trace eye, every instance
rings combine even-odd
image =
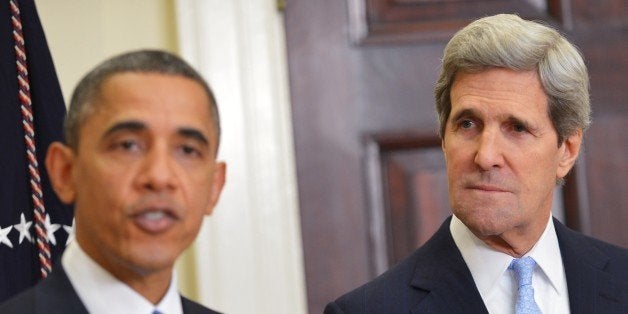
[[[115,141],[113,142],[111,146],[110,146],[112,150],[116,150],[128,152],[136,152],[140,150],[141,150],[141,145],[137,140],[133,139],[120,139],[122,140]]]
[[[197,152],[193,147],[185,146],[181,148],[185,154],[193,154]]]
[[[179,148],[180,151],[182,155],[190,157],[202,157],[202,152],[194,146],[190,145],[181,145]]]
[[[521,124],[513,124],[512,127],[513,131],[517,133],[523,133],[528,131],[525,125]]]
[[[132,140],[125,140],[121,142],[120,141],[119,146],[122,148],[126,150],[130,150],[135,149],[139,147],[138,143]]]
[[[463,129],[468,129],[472,128],[475,124],[472,120],[466,119],[461,121],[460,120],[459,127]]]

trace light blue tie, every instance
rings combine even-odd
[[[508,268],[514,270],[517,281],[518,289],[517,297],[515,307],[515,314],[523,314],[542,313],[534,299],[534,289],[532,285],[532,277],[536,264],[536,262],[530,256],[519,259],[513,259],[513,260]]]

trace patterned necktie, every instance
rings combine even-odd
[[[159,310],[155,309],[156,310],[153,310],[152,314],[162,314]]]
[[[534,299],[534,290],[532,284],[532,276],[536,263],[530,256],[519,259],[513,259],[513,260],[508,268],[514,270],[517,281],[518,290],[515,308],[515,314],[542,313]]]

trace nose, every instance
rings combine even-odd
[[[142,163],[139,175],[138,176],[138,183],[141,189],[157,192],[170,191],[176,189],[177,184],[175,170],[176,165],[171,154],[169,154],[167,147],[161,147],[157,145],[150,148],[147,152]]]
[[[481,169],[486,171],[497,168],[501,168],[504,164],[504,147],[498,132],[491,130],[484,129],[478,138],[477,147],[474,161]]]

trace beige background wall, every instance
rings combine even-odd
[[[96,64],[108,57],[123,51],[139,48],[159,48],[175,52],[177,51],[176,25],[174,6],[174,0],[90,0],[86,1],[66,0],[35,0],[55,64],[65,99],[69,99],[71,91],[83,74]]]

